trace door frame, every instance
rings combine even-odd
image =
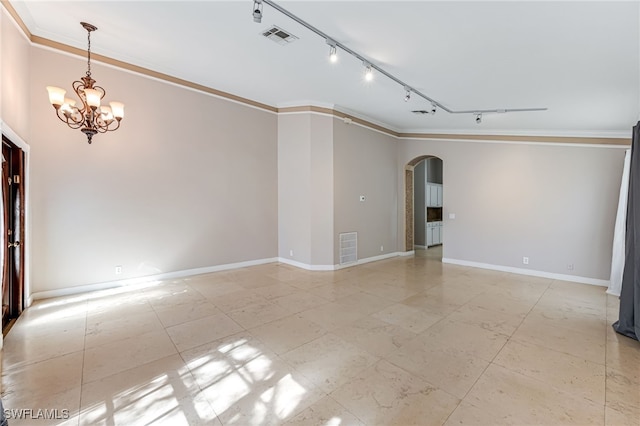
[[[24,237],[23,246],[24,244],[24,272],[23,305],[22,309],[25,309],[31,305],[33,301],[31,288],[30,273],[31,237],[30,190],[30,147],[13,129],[0,119],[0,133],[8,139],[15,145],[23,151],[24,159]],[[2,348],[2,336],[0,332],[0,348]]]

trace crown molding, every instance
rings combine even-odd
[[[330,115],[388,135],[398,139],[432,139],[520,142],[535,142],[569,144],[579,144],[607,146],[614,145],[631,145],[631,135],[624,136],[621,132],[611,132],[609,137],[599,136],[597,132],[580,136],[557,135],[564,132],[555,132],[495,131],[490,134],[481,134],[464,131],[430,130],[403,131],[353,111],[330,104],[318,105],[311,102],[307,104],[284,103],[277,107],[259,102],[166,74],[101,55],[92,53],[92,58],[96,61],[145,76],[212,95],[221,98],[277,114],[306,113],[316,113]],[[32,34],[24,22],[8,0],[0,0],[2,5],[32,44],[82,57],[86,54],[84,50],[38,36]],[[582,132],[572,132],[577,134]]]

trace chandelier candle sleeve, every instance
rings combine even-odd
[[[124,104],[120,102],[109,102],[109,106],[101,106],[101,101],[107,92],[101,87],[96,85],[96,81],[91,76],[91,33],[98,28],[88,23],[81,22],[82,27],[87,31],[88,46],[87,53],[87,70],[85,76],[73,82],[72,87],[82,105],[76,107],[76,99],[65,98],[66,90],[48,85],[49,100],[54,108],[59,119],[64,122],[72,129],[79,129],[87,136],[87,140],[90,145],[93,136],[98,133],[103,133],[116,130],[120,127],[120,123],[124,116]]]

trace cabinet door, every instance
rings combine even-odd
[[[437,185],[429,184],[428,187],[430,188],[429,199],[429,206],[436,207],[438,207],[438,187]]]
[[[433,228],[430,223],[428,223],[426,229],[426,243],[427,247],[431,246],[434,244],[433,239]]]
[[[443,194],[442,187],[443,186],[440,185],[436,186],[437,191],[436,198],[437,198],[436,201],[438,207],[442,207],[443,205]]]
[[[441,227],[437,225],[433,227],[432,226],[433,242],[434,245],[441,244]]]
[[[441,221],[439,227],[439,230],[440,244],[443,244],[444,239],[443,234],[443,224]]]
[[[432,207],[433,205],[431,199],[433,190],[432,189],[432,185],[428,183],[425,185],[426,191],[425,198],[426,206],[428,207]]]

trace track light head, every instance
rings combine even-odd
[[[431,112],[432,116],[433,114],[434,116],[437,111],[437,105],[434,103],[432,103],[432,107]]]
[[[333,40],[327,37],[326,42],[330,47],[329,60],[333,63],[337,62],[338,58],[337,53],[337,43]]]
[[[331,63],[333,63],[337,62],[338,59],[336,46],[331,46],[330,49],[329,59]]]
[[[482,113],[477,113],[476,116],[476,120],[475,118],[476,124],[481,124],[482,122]]]
[[[365,76],[364,76],[366,81],[372,81],[373,79],[373,73],[372,69],[371,64],[367,62],[363,62],[363,64],[365,67]]]
[[[262,17],[262,0],[254,0],[253,11],[253,18],[254,22],[259,23],[261,23]]]
[[[411,89],[407,86],[404,87],[406,94],[404,98],[404,101],[407,102],[410,100],[411,96]]]

